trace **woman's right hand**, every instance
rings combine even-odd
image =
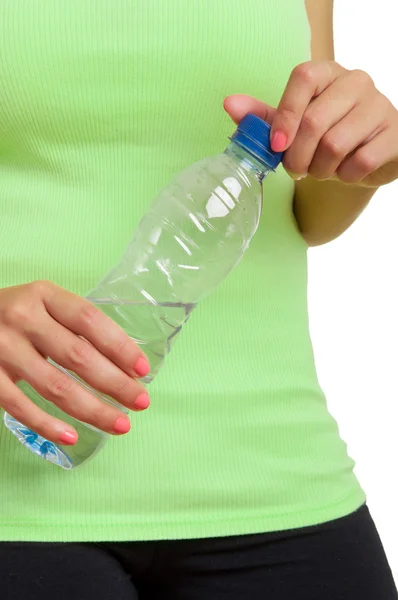
[[[46,360],[48,356],[61,366],[74,372],[96,390],[109,396],[131,410],[143,410],[149,406],[149,398],[143,385],[135,379],[144,376],[149,372],[148,361],[140,349],[118,325],[88,301],[48,281],[37,281],[27,284],[0,289],[0,405],[13,417],[49,441],[65,445],[77,442],[77,433],[71,426],[47,414],[35,405],[15,384],[21,380],[26,381],[43,397],[56,405],[71,416],[111,434],[125,434],[131,429],[129,419],[122,411],[102,401]]]

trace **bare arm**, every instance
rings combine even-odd
[[[377,188],[371,188],[355,185],[348,185],[335,180],[317,181],[309,175],[305,178],[296,182],[296,189],[294,201],[294,211],[297,222],[304,238],[311,247],[327,243],[339,236],[352,225],[368,204]],[[311,49],[313,60],[334,60],[333,31],[333,0],[306,0],[307,10],[311,27],[312,37]]]
[[[398,110],[376,87],[368,74],[360,70],[350,70],[334,61],[333,40],[333,0],[305,0],[312,32],[312,59],[293,68],[277,109],[258,99],[244,95],[233,95],[225,99],[224,107],[237,124],[250,111],[271,123],[271,146],[275,152],[284,152],[283,165],[296,182],[293,208],[298,226],[310,247],[324,244],[340,236],[357,219],[379,187],[398,179]]]

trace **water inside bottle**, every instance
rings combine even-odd
[[[160,302],[155,304],[125,300],[118,300],[107,298],[95,298],[87,297],[88,300],[101,310],[115,322],[127,333],[129,337],[139,345],[148,358],[151,370],[148,376],[141,379],[145,383],[150,383],[159,371],[166,356],[170,352],[171,347],[196,305],[195,303]]]
[[[136,343],[140,345],[147,356],[151,366],[150,374],[142,380],[146,383],[150,383],[161,367],[166,356],[170,351],[171,347],[196,305],[192,303],[165,302],[156,304],[146,303],[139,303],[127,300],[117,300],[106,298],[88,298],[86,298],[116,322]],[[76,429],[79,435],[79,441],[76,446],[68,447],[63,447],[48,441],[6,414],[4,420],[7,427],[26,447],[39,456],[67,470],[85,462],[89,458],[102,448],[108,436],[95,428],[80,422],[65,414],[62,418]],[[20,382],[19,385],[36,404],[48,413],[59,417],[57,407],[46,401],[30,386],[25,382]],[[106,401],[111,399],[100,394],[91,388],[75,374],[54,363],[52,364],[86,387],[94,394]]]

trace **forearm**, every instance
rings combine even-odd
[[[318,181],[308,176],[296,183],[296,188],[293,208],[298,227],[309,246],[318,246],[329,242],[336,238],[349,228],[367,206],[377,189],[369,187],[362,187],[355,185],[348,185],[335,180]]]

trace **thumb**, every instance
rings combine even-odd
[[[273,118],[277,111],[276,108],[270,106],[248,95],[237,94],[226,97],[224,101],[224,108],[234,122],[238,124],[249,112],[261,118],[270,124],[272,124]]]

